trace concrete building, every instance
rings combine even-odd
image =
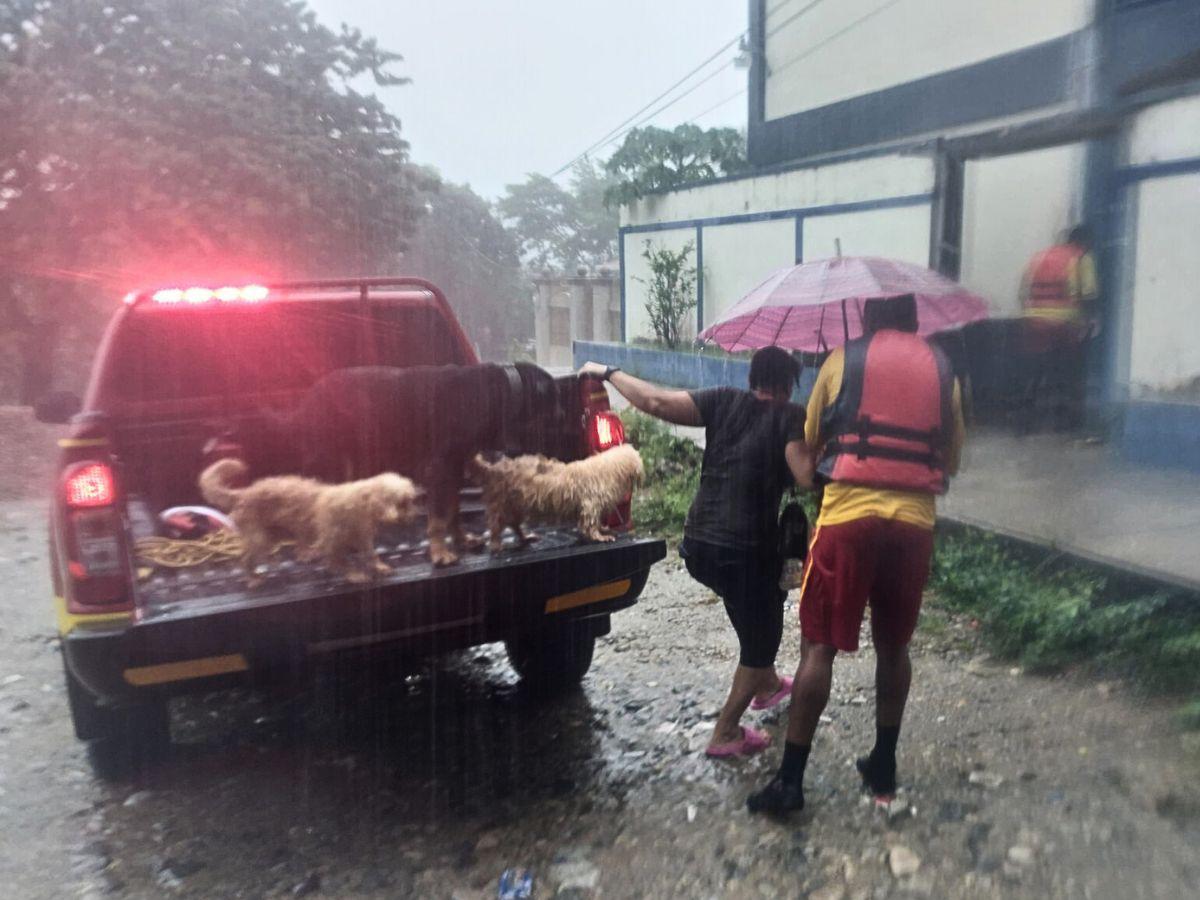
[[[652,196],[622,209],[620,234],[622,337],[648,337],[641,256],[646,244],[678,248],[692,241],[700,274],[694,333],[779,266],[834,255],[884,255],[923,263],[955,277],[988,299],[996,317],[1017,314],[1020,277],[1029,258],[1071,224],[1086,221],[1098,236],[1104,328],[1093,365],[1095,386],[1130,458],[1200,467],[1200,325],[1195,313],[1200,294],[1200,13],[1198,0],[851,0],[814,4],[806,0],[749,0],[751,56],[747,130],[753,172]]]
[[[618,341],[622,339],[620,290],[617,277],[603,267],[598,275],[548,275],[535,278],[535,337],[537,362],[544,367],[572,367],[572,345],[574,341]]]

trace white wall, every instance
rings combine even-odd
[[[789,219],[716,226],[707,226],[703,228],[705,282],[704,287],[704,320],[706,325],[712,323],[728,308],[777,269],[794,263],[795,239],[795,222]]]
[[[644,281],[649,281],[651,276],[648,265],[642,255],[648,239],[654,249],[668,248],[678,253],[689,241],[694,243],[696,235],[694,227],[657,232],[628,234],[624,237],[626,319],[625,341],[631,341],[637,338],[653,339],[654,335],[646,310],[647,287]],[[689,316],[684,329],[686,336],[693,337],[696,333],[694,310]],[[693,253],[689,261],[694,265],[695,257]]]
[[[876,157],[829,165],[817,166],[766,176],[741,179],[648,197],[621,209],[621,225],[631,225],[821,206],[932,192],[934,185],[934,166],[931,156],[895,156]]]
[[[1127,159],[1130,164],[1141,164],[1200,156],[1200,94],[1160,104],[1146,109],[1135,117],[1129,131],[1127,143]]]
[[[1200,375],[1200,253],[1195,252],[1200,235],[1200,175],[1192,174],[1145,181],[1137,187],[1137,221],[1132,294],[1132,325],[1129,376],[1134,395],[1180,386]]]
[[[1086,27],[1091,21],[1094,0],[841,0],[817,5],[788,25],[782,24],[811,0],[767,0],[766,41],[766,119],[779,118],[977,62],[1063,36]]]
[[[1200,241],[1200,173],[1141,181],[1129,188],[1133,211],[1132,251],[1127,258],[1130,309],[1128,313],[1128,380],[1135,396],[1173,388],[1200,376],[1200,254],[1196,249]],[[1126,144],[1127,163],[1135,165],[1200,157],[1200,96],[1192,96],[1150,107],[1138,114],[1129,127]]]
[[[1020,312],[1019,290],[1023,272],[1032,255],[1057,241],[1065,228],[1077,223],[1082,209],[1084,145],[1071,145],[1026,153],[969,162],[965,167],[961,278],[962,283],[988,300],[993,316],[1013,316]]]
[[[836,255],[836,241],[840,239],[842,255],[847,256],[880,256],[898,259],[924,266],[929,264],[929,242],[931,223],[931,209],[929,203],[915,206],[832,215],[806,217],[804,221],[803,254],[805,262]]]

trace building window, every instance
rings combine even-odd
[[[558,307],[550,307],[550,341],[552,345],[561,346],[569,346],[571,342],[570,319],[570,313],[569,309]]]

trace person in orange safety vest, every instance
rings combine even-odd
[[[811,744],[829,697],[834,659],[839,652],[856,652],[864,613],[869,605],[876,662],[876,742],[870,753],[857,761],[864,786],[877,797],[889,797],[896,792],[896,748],[911,679],[908,646],[916,626],[932,555],[936,496],[945,492],[949,477],[956,473],[965,437],[960,388],[945,355],[918,335],[915,299],[909,296],[867,301],[864,311],[864,336],[833,351],[820,370],[809,401],[805,439],[817,457],[816,482],[825,485],[817,524],[809,549],[800,592],[801,662],[795,677],[782,760],[776,776],[746,799],[749,811],[783,815],[804,808],[803,779]]]
[[[1082,424],[1085,398],[1085,364],[1087,343],[1099,331],[1095,309],[1098,293],[1094,259],[1091,250],[1091,236],[1086,226],[1076,226],[1070,230],[1065,240],[1036,254],[1027,267],[1021,288],[1022,314],[1019,333],[1020,367],[1021,371],[1018,414],[1026,427],[1031,427],[1039,409],[1048,408],[1059,428],[1077,427]]]

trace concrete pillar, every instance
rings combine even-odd
[[[536,360],[540,365],[551,365],[550,324],[549,299],[551,286],[545,283],[538,283],[536,287],[535,306],[535,332]]]
[[[592,306],[593,340],[608,342],[620,339],[611,334],[610,323],[610,308],[613,283],[609,278],[593,281],[592,288]]]
[[[586,282],[580,281],[571,282],[570,289],[571,298],[570,308],[571,340],[577,340],[588,341],[592,340],[592,325],[591,300],[589,288]]]

